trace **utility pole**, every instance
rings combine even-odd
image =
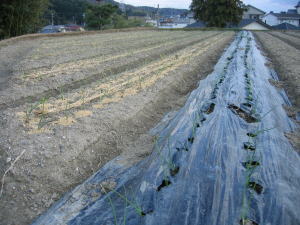
[[[83,26],[85,27],[86,26],[85,17],[85,13],[83,13]]]
[[[157,19],[157,26],[159,29],[160,22],[160,18],[159,13],[160,5],[158,4],[156,15]]]
[[[53,28],[54,25],[54,12],[52,10],[51,15],[51,22]]]

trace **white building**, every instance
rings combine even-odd
[[[271,12],[267,14],[262,17],[262,21],[266,23],[271,26],[275,26],[284,23],[288,23],[298,27],[300,26],[300,0],[296,6],[295,5],[296,10],[288,10],[288,12],[275,13],[271,11]]]

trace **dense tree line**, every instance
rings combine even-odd
[[[16,36],[29,33],[34,33],[41,29],[43,26],[52,24],[57,25],[69,24],[72,23],[81,25],[86,24],[88,29],[127,28],[125,27],[146,26],[145,22],[140,20],[134,19],[128,20],[128,14],[145,16],[146,14],[139,11],[135,11],[131,9],[124,12],[122,12],[116,4],[108,4],[104,2],[101,4],[90,4],[85,0],[0,0],[0,39]]]
[[[104,26],[112,23],[112,19],[114,14],[118,11],[118,7],[114,5],[110,4],[105,4],[103,5],[89,5],[87,9],[86,17],[87,25],[92,28],[94,28],[100,30],[104,28]]]
[[[241,0],[193,0],[190,8],[194,13],[195,19],[205,21],[209,27],[224,27],[228,24],[238,24],[242,18],[243,13],[245,10],[245,6]]]
[[[85,23],[86,21],[87,28],[101,30],[103,29],[120,28],[136,27],[141,26],[148,26],[144,21],[137,19],[128,19],[127,17],[128,15],[120,10],[118,6],[111,4],[104,4],[100,5],[90,5],[87,7],[86,14],[86,18]]]
[[[48,8],[48,0],[1,0],[0,5],[0,39],[34,32],[40,27],[43,22],[44,11]]]
[[[81,24],[86,23],[87,27],[91,29],[121,28],[126,27],[141,26],[145,26],[144,21],[134,20],[128,20],[127,15],[135,15],[146,16],[145,10],[137,9],[128,7],[123,14],[116,4],[108,4],[103,0],[101,4],[90,4],[85,0],[0,0],[0,39],[16,36],[28,33],[33,33],[37,31],[44,25],[48,25],[54,22],[54,24],[63,24],[72,23]],[[194,13],[196,19],[205,21],[209,27],[224,27],[229,23],[237,24],[241,19],[245,8],[241,0],[192,0],[191,9]]]

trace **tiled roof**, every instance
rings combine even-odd
[[[300,19],[300,14],[295,14],[281,13],[270,13],[272,14],[279,18],[286,19],[286,18],[289,19]]]
[[[275,29],[278,30],[300,30],[300,28],[291,24],[287,23],[283,23],[275,26],[271,26]]]
[[[251,7],[263,13],[263,14],[267,13],[265,12],[264,11],[253,6],[249,4],[248,6],[247,4],[247,7]],[[300,2],[299,1],[299,3],[300,3]]]

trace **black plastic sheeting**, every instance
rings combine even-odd
[[[282,106],[283,104],[291,105],[285,93],[270,85],[268,79],[278,79],[275,72],[266,67],[266,60],[259,50],[251,33],[244,31],[239,33],[218,62],[213,73],[199,83],[199,87],[191,93],[184,107],[176,113],[167,115],[164,119],[152,132],[157,137],[153,153],[143,161],[131,167],[126,167],[119,163],[120,158],[111,161],[85,182],[66,195],[43,215],[32,224],[75,224],[86,225],[90,224],[121,225],[169,225],[220,225],[249,224],[272,225],[276,224],[289,225],[300,225],[300,158],[284,135],[285,132],[292,132],[297,126],[287,115]],[[103,187],[110,181],[116,182],[116,186],[113,190]]]

